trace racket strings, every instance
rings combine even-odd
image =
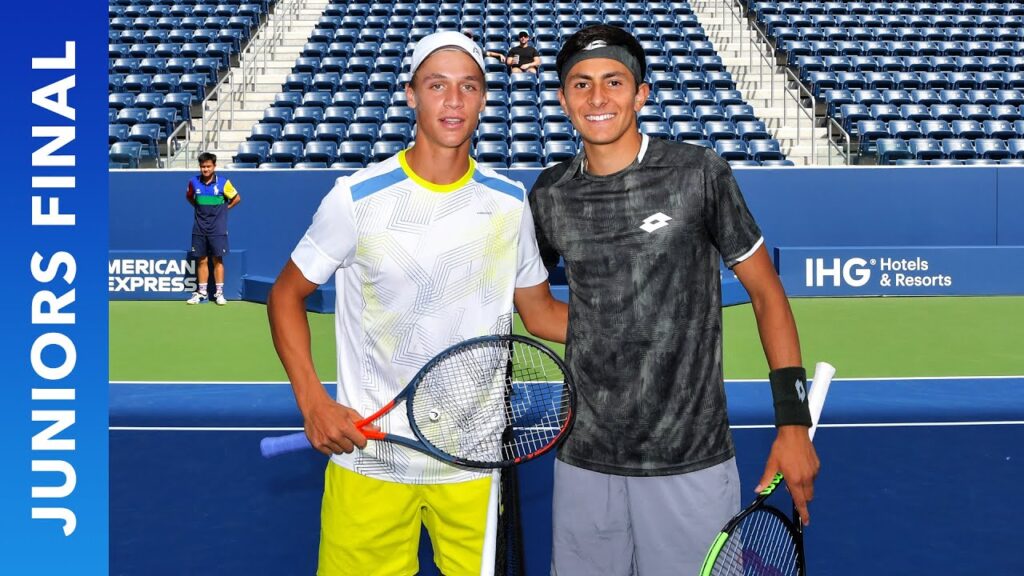
[[[411,400],[413,417],[422,437],[436,448],[463,460],[488,463],[511,462],[542,451],[556,441],[569,419],[569,402],[562,369],[543,351],[525,342],[495,340],[461,348],[439,361],[420,382]]]
[[[795,539],[790,529],[778,516],[764,509],[758,509],[746,517],[732,532],[720,552],[710,573],[713,576],[799,576],[799,560]]]

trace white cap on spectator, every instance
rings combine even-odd
[[[439,50],[452,49],[460,50],[470,55],[480,68],[481,72],[485,72],[485,67],[482,50],[475,42],[460,32],[453,31],[435,32],[424,37],[417,43],[413,52],[410,70],[410,75],[414,75],[421,64],[430,56]]]

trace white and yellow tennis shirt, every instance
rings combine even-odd
[[[335,277],[337,292],[335,323],[338,359],[337,401],[368,416],[394,398],[428,360],[449,346],[471,337],[509,332],[515,288],[535,286],[548,278],[535,241],[533,221],[523,186],[471,161],[467,173],[455,183],[441,186],[427,182],[412,171],[403,153],[338,180],[315,214],[313,222],[290,256],[307,279],[320,285]],[[336,464],[373,478],[406,483],[448,483],[478,478],[480,474],[455,468],[426,455],[389,443],[371,441],[365,450],[333,457]],[[377,422],[385,432],[412,437],[404,404]]]

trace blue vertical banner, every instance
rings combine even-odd
[[[107,307],[108,187],[105,128],[106,66],[103,55],[107,25],[106,2],[95,0],[42,0],[3,3],[2,66],[0,130],[5,184],[0,195],[0,232],[4,254],[0,290],[0,367],[0,463],[0,573],[23,576],[108,574],[108,311]]]

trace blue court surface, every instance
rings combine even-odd
[[[1024,476],[1024,376],[1007,377],[835,380],[814,442],[823,463],[805,541],[810,575],[1022,575],[1017,529],[1024,507],[1017,491]],[[259,438],[302,429],[288,383],[154,383],[120,382],[110,385],[110,574],[127,576],[214,575],[279,576],[315,574],[319,505],[325,457],[310,451],[265,461],[258,452]],[[751,500],[773,437],[770,391],[765,381],[729,381],[727,389],[741,476]],[[550,539],[551,454],[519,467],[528,575],[547,575]],[[425,561],[421,574],[437,574]]]

